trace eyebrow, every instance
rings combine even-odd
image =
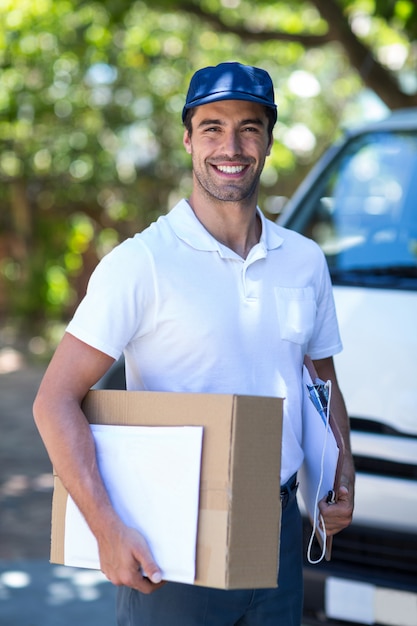
[[[204,119],[198,124],[198,128],[215,125],[221,126],[225,126],[227,124],[223,120],[219,119]],[[265,126],[264,121],[260,118],[250,118],[240,121],[240,126],[252,125],[256,125],[261,127]]]

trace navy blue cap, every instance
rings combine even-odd
[[[275,113],[275,121],[277,116],[277,109],[274,99],[274,93],[273,84],[270,76],[265,70],[255,67],[249,66],[234,62],[227,62],[215,66],[211,66],[200,69],[193,76],[191,80],[182,114],[183,123],[187,112],[190,108],[222,100],[243,100],[258,103],[272,109]]]

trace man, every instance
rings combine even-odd
[[[300,625],[302,596],[301,522],[296,502],[296,473],[302,461],[301,436],[301,373],[304,354],[310,354],[320,377],[333,383],[332,402],[347,444],[349,440],[348,420],[342,396],[337,384],[332,356],[341,349],[329,277],[324,257],[316,244],[265,219],[257,206],[259,179],[272,144],[272,130],[277,117],[272,81],[265,71],[231,62],[200,70],[192,77],[183,113],[185,149],[192,157],[193,187],[191,195],[145,231],[117,247],[99,265],[92,276],[86,296],[69,325],[45,375],[34,405],[35,419],[57,473],[83,513],[98,542],[102,570],[111,582],[121,587],[118,597],[118,626],[165,626]],[[88,391],[124,351],[128,389],[142,390],[247,394],[285,397],[281,482],[285,496],[282,522],[279,585],[277,589],[224,591],[161,581],[161,573],[142,535],[124,525],[113,510],[99,474],[90,429],[79,405]],[[328,533],[333,535],[351,522],[354,474],[351,456],[347,453],[337,505],[320,504]]]

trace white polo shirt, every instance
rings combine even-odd
[[[221,393],[284,397],[283,445],[281,479],[282,484],[300,467],[303,457],[301,446],[301,372],[303,357],[307,352],[314,360],[331,356],[342,349],[337,325],[332,292],[326,261],[320,249],[314,242],[269,221],[259,212],[262,223],[261,239],[245,260],[212,237],[197,219],[187,201],[183,200],[169,213],[160,218],[143,232],[119,245],[99,263],[90,280],[87,293],[66,330],[79,339],[116,359],[125,352],[127,388],[133,390]]]

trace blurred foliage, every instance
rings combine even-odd
[[[89,274],[99,259],[119,241],[142,229],[190,191],[190,161],[182,146],[181,111],[189,79],[196,68],[229,60],[260,65],[270,72],[276,86],[279,114],[275,145],[262,179],[261,203],[268,214],[280,196],[289,195],[315,159],[336,136],[341,123],[358,113],[358,96],[368,84],[389,107],[416,104],[416,3],[410,0],[330,0],[278,2],[239,0],[156,0],[151,2],[119,0],[3,0],[0,10],[0,319],[22,320],[39,333],[47,320],[66,321],[83,294]],[[384,85],[388,86],[389,97],[384,97]]]

